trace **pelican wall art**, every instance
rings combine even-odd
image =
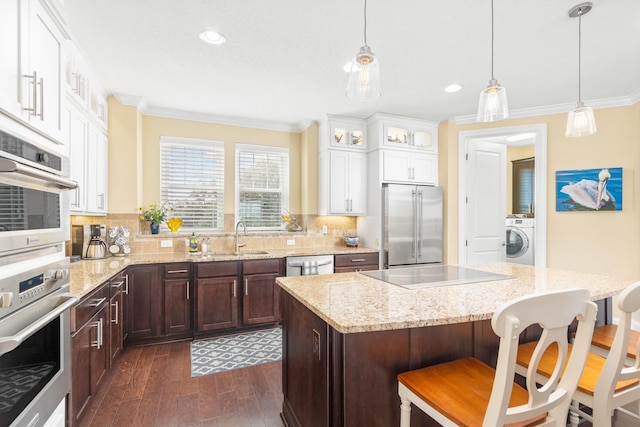
[[[603,168],[601,169],[594,169],[563,171],[556,171],[556,211],[570,211],[585,210],[589,211],[606,210],[622,210],[622,168]]]

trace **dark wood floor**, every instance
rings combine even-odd
[[[190,349],[189,342],[174,343],[143,347],[127,348],[117,359],[88,410],[80,427],[132,427],[209,426],[232,427],[283,427],[279,415],[282,406],[281,361],[195,378],[190,377]],[[613,427],[625,427],[638,426],[638,421],[617,411],[613,420]],[[580,427],[591,427],[591,423],[583,421]]]
[[[279,415],[282,406],[281,361],[194,378],[190,377],[190,351],[189,342],[175,343],[125,349],[113,366],[83,419],[81,427],[134,426],[174,426],[283,427]]]

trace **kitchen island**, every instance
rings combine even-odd
[[[599,306],[598,323],[602,324],[611,322],[611,297],[633,282],[630,280],[514,264],[474,265],[477,270],[508,276],[499,280],[408,289],[358,273],[278,278],[276,282],[282,287],[283,345],[283,420],[289,427],[330,426],[399,426],[399,405],[396,376],[400,372],[472,355],[495,367],[498,343],[490,324],[491,315],[502,303],[521,296],[539,292],[578,287],[587,288]],[[438,425],[419,411],[412,411],[412,426]],[[526,330],[526,337],[536,338],[538,330]]]

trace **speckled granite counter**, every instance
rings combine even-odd
[[[472,268],[516,277],[512,279],[410,290],[368,277],[359,273],[346,273],[318,276],[277,278],[277,283],[285,290],[340,333],[352,333],[389,330],[458,323],[489,319],[497,307],[506,301],[525,295],[547,290],[556,290],[574,287],[583,287],[589,289],[594,301],[615,295],[634,281],[610,277],[514,264],[468,266]]]
[[[203,262],[235,260],[239,261],[253,259],[282,258],[290,256],[316,255],[327,254],[344,254],[377,252],[377,250],[368,248],[356,248],[336,247],[334,248],[313,248],[297,250],[267,249],[268,253],[235,255],[224,253],[213,253],[205,256],[201,254],[191,255],[187,253],[183,254],[163,254],[133,255],[125,257],[110,257],[100,260],[84,260],[71,264],[70,287],[70,293],[82,297],[130,265],[178,262]]]

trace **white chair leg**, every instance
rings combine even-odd
[[[578,427],[580,419],[579,414],[570,408],[569,413],[569,422],[571,427]]]
[[[400,427],[410,427],[411,405],[410,400],[403,396],[400,396],[401,402],[400,411],[401,409],[400,420]]]

